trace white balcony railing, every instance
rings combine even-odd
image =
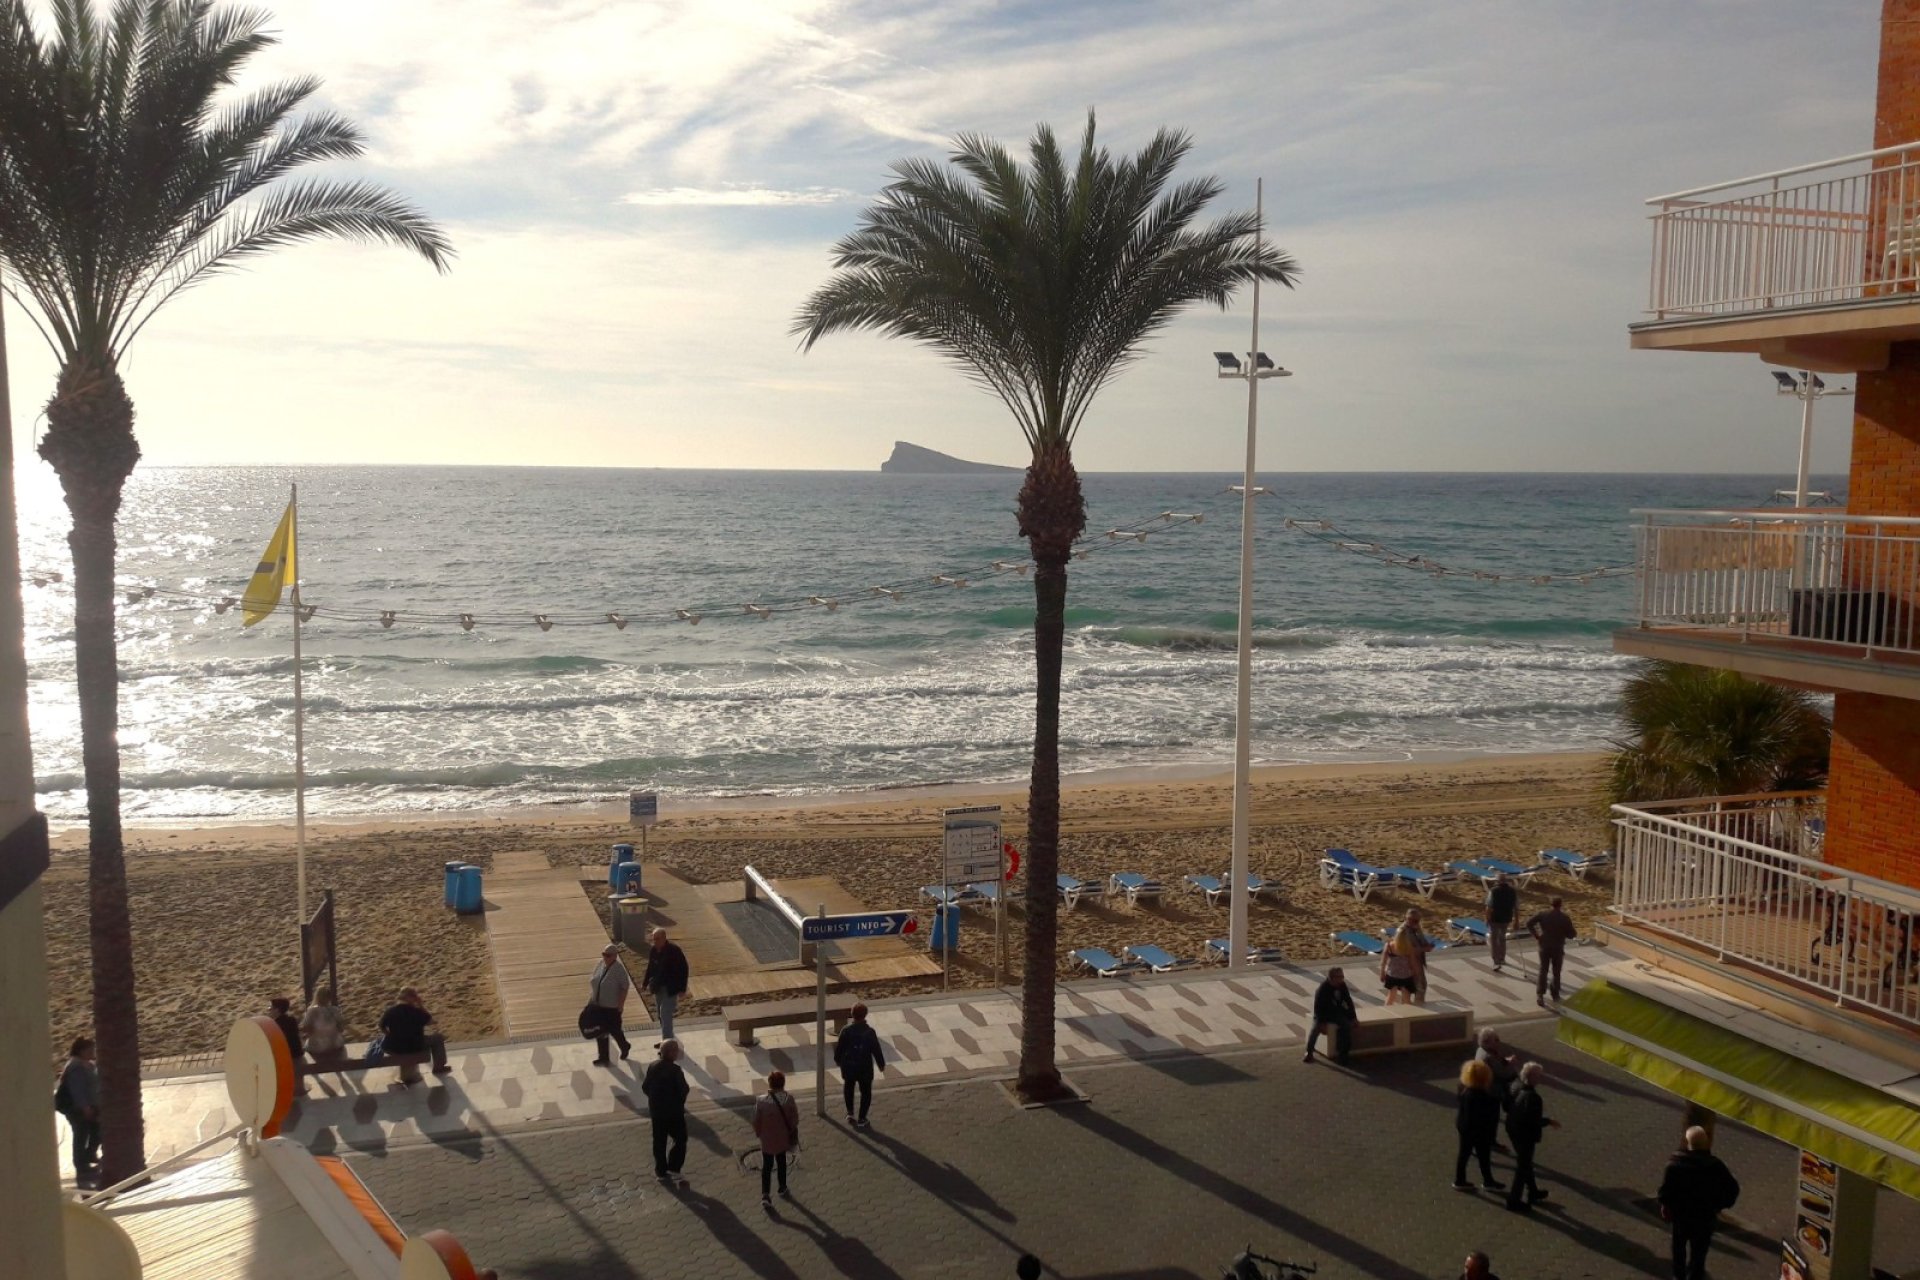
[[[1920,655],[1920,518],[1868,517],[1827,510],[1721,511],[1638,510],[1639,622],[1642,628],[1680,628],[1726,632],[1742,638],[1770,636],[1844,649],[1854,656]]]
[[[1649,313],[1658,320],[1727,315],[1815,305],[1848,303],[1912,292],[1920,285],[1920,141],[1652,199],[1653,250]]]
[[[1817,860],[1824,827],[1824,805],[1819,792],[1786,794],[1613,806],[1619,834],[1614,911],[1626,923],[1663,933],[1812,988],[1839,1004],[1868,1009],[1920,1027],[1920,952],[1914,926],[1920,911],[1920,891],[1848,872]]]

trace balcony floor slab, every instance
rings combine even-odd
[[[1760,632],[1742,633],[1702,628],[1624,628],[1613,633],[1615,653],[1735,671],[1745,675],[1827,692],[1859,692],[1920,701],[1920,655],[1822,642]]]

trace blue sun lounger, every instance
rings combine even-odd
[[[1106,950],[1099,948],[1083,948],[1071,952],[1071,959],[1077,965],[1088,969],[1098,976],[1108,977],[1123,975],[1132,965],[1116,958]]]
[[[1496,872],[1504,872],[1511,879],[1523,882],[1547,868],[1543,865],[1525,866],[1506,860],[1488,857],[1483,857],[1475,860]]]
[[[1456,944],[1486,944],[1489,940],[1489,930],[1485,922],[1479,918],[1469,917],[1455,917],[1447,920],[1450,941]]]
[[[1431,950],[1447,949],[1450,945],[1447,941],[1424,934],[1420,936]],[[1396,935],[1398,931],[1398,926],[1387,926],[1381,930],[1382,937],[1390,942]]]
[[[1104,881],[1084,881],[1066,873],[1057,873],[1056,884],[1062,900],[1062,905],[1071,911],[1082,900],[1096,900],[1104,896],[1106,886]]]
[[[1491,886],[1501,873],[1498,869],[1494,868],[1479,860],[1462,859],[1447,862],[1446,868],[1448,872],[1462,879],[1477,879],[1485,886]]]
[[[1543,864],[1564,872],[1576,880],[1584,880],[1589,870],[1612,862],[1611,853],[1591,855],[1580,855],[1564,849],[1543,849],[1538,853]]]
[[[1130,906],[1136,906],[1142,898],[1158,898],[1162,891],[1161,883],[1141,873],[1121,872],[1112,874],[1110,881],[1110,892],[1117,896],[1124,896]]]
[[[1431,898],[1445,877],[1441,872],[1427,872],[1404,866],[1383,868],[1383,876],[1392,878],[1382,882],[1397,887],[1413,889],[1425,898]]]
[[[1212,964],[1227,964],[1230,954],[1230,939],[1226,938],[1207,939],[1202,958]],[[1245,957],[1249,963],[1266,963],[1283,961],[1285,957],[1282,948],[1249,946]]]
[[[1384,943],[1377,936],[1356,930],[1346,930],[1330,933],[1330,938],[1341,946],[1344,954],[1380,955],[1384,950]]]
[[[1188,963],[1174,956],[1156,945],[1130,945],[1124,949],[1124,954],[1129,961],[1144,965],[1156,973],[1166,972]]]
[[[960,905],[979,896],[972,886],[963,886],[927,885],[919,887],[919,895],[941,905]]]
[[[1327,848],[1319,864],[1320,879],[1323,886],[1333,890],[1348,889],[1357,900],[1364,901],[1373,889],[1383,881],[1392,879],[1390,874],[1381,868],[1361,861],[1344,848]]]
[[[1010,883],[1004,886],[998,881],[983,881],[973,883],[966,886],[969,899],[990,907],[997,903],[1003,896],[1009,904],[1019,902],[1024,892],[1017,886]]]
[[[1230,883],[1225,876],[1201,875],[1185,875],[1183,882],[1188,892],[1197,892],[1204,895],[1209,906],[1218,906],[1230,893]],[[1263,892],[1278,895],[1282,887],[1279,881],[1270,880],[1250,872],[1247,877],[1247,888],[1250,899],[1257,899]]]

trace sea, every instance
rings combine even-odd
[[[119,524],[122,808],[136,824],[290,820],[293,805],[294,627],[290,606],[249,628],[222,600],[243,590],[297,483],[305,726],[308,814],[322,818],[467,816],[551,805],[555,812],[621,812],[631,789],[658,791],[662,810],[749,797],[794,797],[1025,779],[1033,720],[1032,587],[1013,515],[1019,475],[346,466],[309,468],[141,468],[130,482]],[[1760,506],[1781,481],[1768,475],[1266,474],[1256,506],[1252,751],[1257,764],[1416,760],[1605,747],[1629,661],[1610,653],[1608,635],[1632,617],[1634,579],[1592,575],[1633,561],[1632,508]],[[1090,539],[1070,569],[1061,738],[1063,771],[1076,776],[1229,769],[1234,731],[1240,500],[1224,474],[1086,474]],[[72,628],[65,513],[53,481],[37,466],[20,475],[32,732],[41,808],[59,823],[84,820]]]

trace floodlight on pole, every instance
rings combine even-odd
[[[1776,382],[1776,395],[1796,397],[1802,404],[1801,431],[1795,489],[1795,509],[1804,509],[1808,506],[1813,405],[1815,401],[1826,396],[1847,396],[1854,393],[1848,387],[1830,388],[1812,370],[1803,370],[1797,377],[1785,371],[1770,370]]]
[[[1246,967],[1249,948],[1247,935],[1249,886],[1251,682],[1254,500],[1263,490],[1255,485],[1257,389],[1261,379],[1292,376],[1259,348],[1260,281],[1257,274],[1253,280],[1251,338],[1245,360],[1231,352],[1214,352],[1218,378],[1245,380],[1249,390],[1243,484],[1237,487],[1242,495],[1242,528],[1238,628],[1238,659],[1232,842],[1229,893],[1228,965],[1232,970]],[[1260,249],[1263,230],[1263,181],[1256,181],[1256,255]]]

